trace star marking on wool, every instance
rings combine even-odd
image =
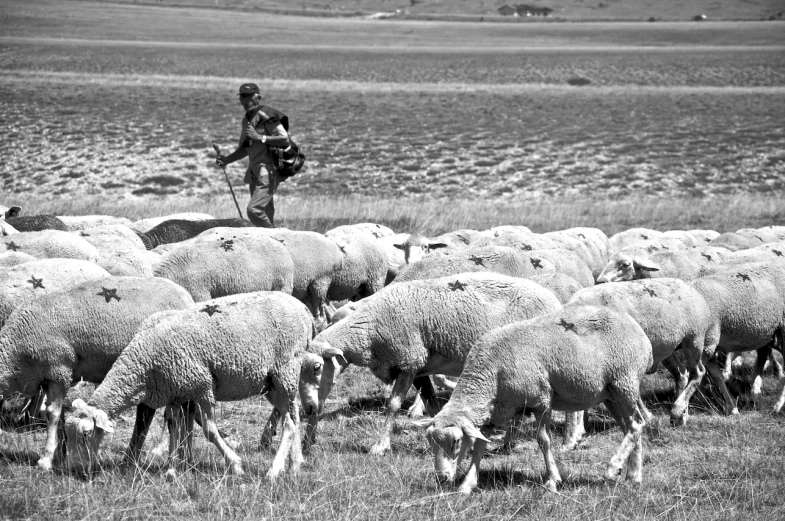
[[[345,246],[341,245],[338,245],[338,249],[339,248],[341,252],[345,254],[346,252]]]
[[[643,234],[641,234],[642,239],[647,240],[650,238],[647,235]]]
[[[220,247],[221,247],[226,251],[234,250],[233,249],[233,240],[225,240],[221,243]]]
[[[118,302],[122,299],[116,294],[118,288],[111,289],[102,287],[102,291],[96,294],[104,297],[108,304],[112,298],[115,298]]]
[[[572,331],[576,333],[577,333],[577,329],[574,323],[569,323],[563,318],[562,317],[558,324],[559,325],[565,328],[565,331]]]
[[[382,237],[380,233],[376,231],[372,232],[372,234],[374,237],[378,239]]]
[[[32,275],[31,274],[31,279],[26,282],[31,282],[32,286],[32,289],[40,288],[42,289],[46,289],[44,285],[42,283],[42,277],[41,279],[37,279]]]
[[[646,287],[644,287],[644,289],[651,297],[655,297],[657,296],[655,291],[653,289]]]
[[[458,280],[454,281],[456,282],[448,283],[448,285],[449,289],[453,291],[461,290],[462,292],[467,286],[467,284],[463,283]]]
[[[762,242],[765,242],[760,236],[756,235],[753,236]]]
[[[708,261],[712,261],[712,258],[710,254],[706,253],[701,253],[701,255],[705,257]]]
[[[80,236],[85,237],[87,237],[91,235],[85,232],[86,231],[82,231],[81,230],[80,235]]]
[[[200,310],[200,312],[202,312],[207,313],[210,317],[214,314],[217,313],[221,313],[221,312],[218,305],[206,305],[205,307]]]
[[[743,273],[737,273],[737,275],[735,275],[743,281],[751,281],[750,277],[747,274]]]
[[[276,240],[282,244],[284,244],[284,239],[282,238],[276,237],[272,237]]]
[[[17,251],[21,248],[19,246],[14,243],[16,242],[11,241],[6,244],[7,250],[16,251]]]
[[[581,233],[576,234],[583,239],[586,239],[585,235]]]
[[[533,247],[528,244],[525,244],[525,242],[522,246],[522,250],[525,251],[532,251],[533,249]]]
[[[475,255],[471,255],[469,259],[469,260],[473,262],[477,265],[484,265],[483,263],[484,261],[482,257],[479,257]]]
[[[531,257],[530,261],[532,265],[535,269],[542,269],[541,260],[542,259],[532,258]]]
[[[783,252],[778,250],[773,249],[771,250],[776,256],[781,257],[783,256]]]

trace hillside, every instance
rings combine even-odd
[[[555,20],[579,21],[620,20],[640,20],[687,21],[698,15],[705,15],[707,20],[782,20],[785,9],[785,0],[648,0],[532,0],[526,1],[506,0],[300,0],[293,2],[286,0],[121,0],[122,3],[193,6],[244,10],[253,9],[262,11],[315,16],[369,16],[408,19],[473,20],[481,18],[487,21],[525,22]],[[525,17],[523,9],[519,9],[521,16],[501,15],[498,10],[504,6],[530,6],[532,10],[545,8],[551,10],[548,17],[538,16]]]

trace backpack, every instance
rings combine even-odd
[[[284,149],[279,147],[270,147],[273,163],[276,170],[276,175],[279,180],[285,180],[297,174],[304,166],[306,157],[301,148],[292,140],[290,135],[290,146]],[[287,132],[289,132],[289,123],[288,116],[274,108],[267,106],[262,106],[260,111],[269,117],[262,122],[274,121],[278,120]]]

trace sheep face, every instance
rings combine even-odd
[[[459,426],[452,426],[439,428],[432,426],[427,429],[426,436],[434,453],[434,465],[437,481],[441,483],[450,483],[454,481],[459,463],[465,454],[472,441],[463,431]]]
[[[66,464],[69,471],[84,474],[91,473],[100,460],[100,448],[107,434],[111,435],[114,431],[110,420],[104,411],[87,405],[83,400],[79,399],[72,402],[73,412],[66,418],[65,429],[67,453]]]
[[[404,254],[405,263],[410,264],[419,261],[433,249],[446,248],[448,244],[439,242],[431,242],[426,238],[421,235],[415,233],[410,235],[408,239],[405,242],[392,245],[396,248],[403,250]]]
[[[323,404],[319,398],[319,393],[323,370],[325,363],[322,357],[313,353],[304,353],[301,365],[301,372],[299,386],[299,392],[304,413],[310,416],[321,413]]]
[[[597,279],[598,284],[610,282],[616,282],[636,280],[644,278],[650,278],[646,272],[657,271],[660,269],[659,265],[648,259],[639,257],[633,257],[624,253],[616,253],[610,260]]]

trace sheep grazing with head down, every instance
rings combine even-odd
[[[606,265],[597,279],[597,283],[617,282],[633,280],[657,278],[676,278],[687,281],[696,279],[707,269],[721,266],[729,252],[722,248],[704,246],[681,250],[671,250],[657,251],[651,254],[627,252],[618,252],[611,256]]]
[[[450,482],[454,480],[458,465],[473,442],[471,463],[459,491],[468,494],[477,486],[479,467],[492,427],[505,427],[520,411],[533,412],[538,426],[537,440],[544,457],[548,477],[545,486],[554,492],[561,481],[551,449],[550,425],[552,410],[578,411],[603,402],[625,435],[605,474],[608,479],[617,479],[624,462],[628,463],[627,479],[641,483],[642,451],[641,434],[644,421],[637,408],[641,378],[652,364],[651,345],[642,329],[630,316],[603,307],[575,306],[525,321],[514,323],[491,331],[478,342],[468,354],[462,375],[447,405],[433,418],[416,421],[414,425],[427,428],[427,437],[434,452],[437,480]]]
[[[310,355],[305,359],[302,379],[304,388],[318,389],[318,403],[302,399],[314,434],[316,425],[316,413],[320,412],[336,377],[351,364],[367,367],[380,379],[394,385],[388,404],[387,418],[381,438],[370,451],[377,455],[390,450],[390,439],[396,415],[409,388],[414,384],[431,412],[435,412],[434,394],[428,374],[460,375],[466,355],[482,334],[502,325],[536,316],[559,309],[561,305],[552,293],[534,282],[492,273],[465,273],[442,278],[393,284],[369,299],[359,302],[355,310],[340,322],[319,334],[309,346]]]
[[[0,395],[18,392],[30,397],[35,396],[40,388],[45,388],[48,431],[45,452],[38,462],[39,467],[50,469],[57,445],[57,429],[67,388],[82,379],[92,382],[101,382],[117,358],[133,337],[138,327],[148,316],[159,311],[192,307],[193,301],[183,288],[166,279],[134,277],[107,277],[85,282],[64,291],[46,294],[13,311],[0,333]],[[149,411],[139,409],[137,413],[137,425],[132,439],[129,455],[134,458],[138,453],[147,427],[140,423],[140,418],[153,418]]]
[[[312,334],[312,319],[305,306],[289,295],[279,292],[258,292],[219,298],[198,304],[192,310],[168,311],[152,315],[140,328],[88,402],[76,400],[73,404],[73,412],[66,421],[68,467],[88,473],[97,459],[104,434],[112,431],[111,420],[126,409],[141,404],[153,409],[172,406],[174,427],[170,433],[170,466],[166,477],[172,479],[188,454],[196,409],[201,410],[204,435],[219,448],[232,473],[243,475],[241,459],[222,438],[215,422],[215,407],[217,401],[231,401],[265,395],[284,418],[283,435],[268,477],[274,478],[283,471],[288,458],[292,471],[296,471],[302,461],[299,433],[299,409],[297,397],[301,363],[300,353],[304,352]]]

